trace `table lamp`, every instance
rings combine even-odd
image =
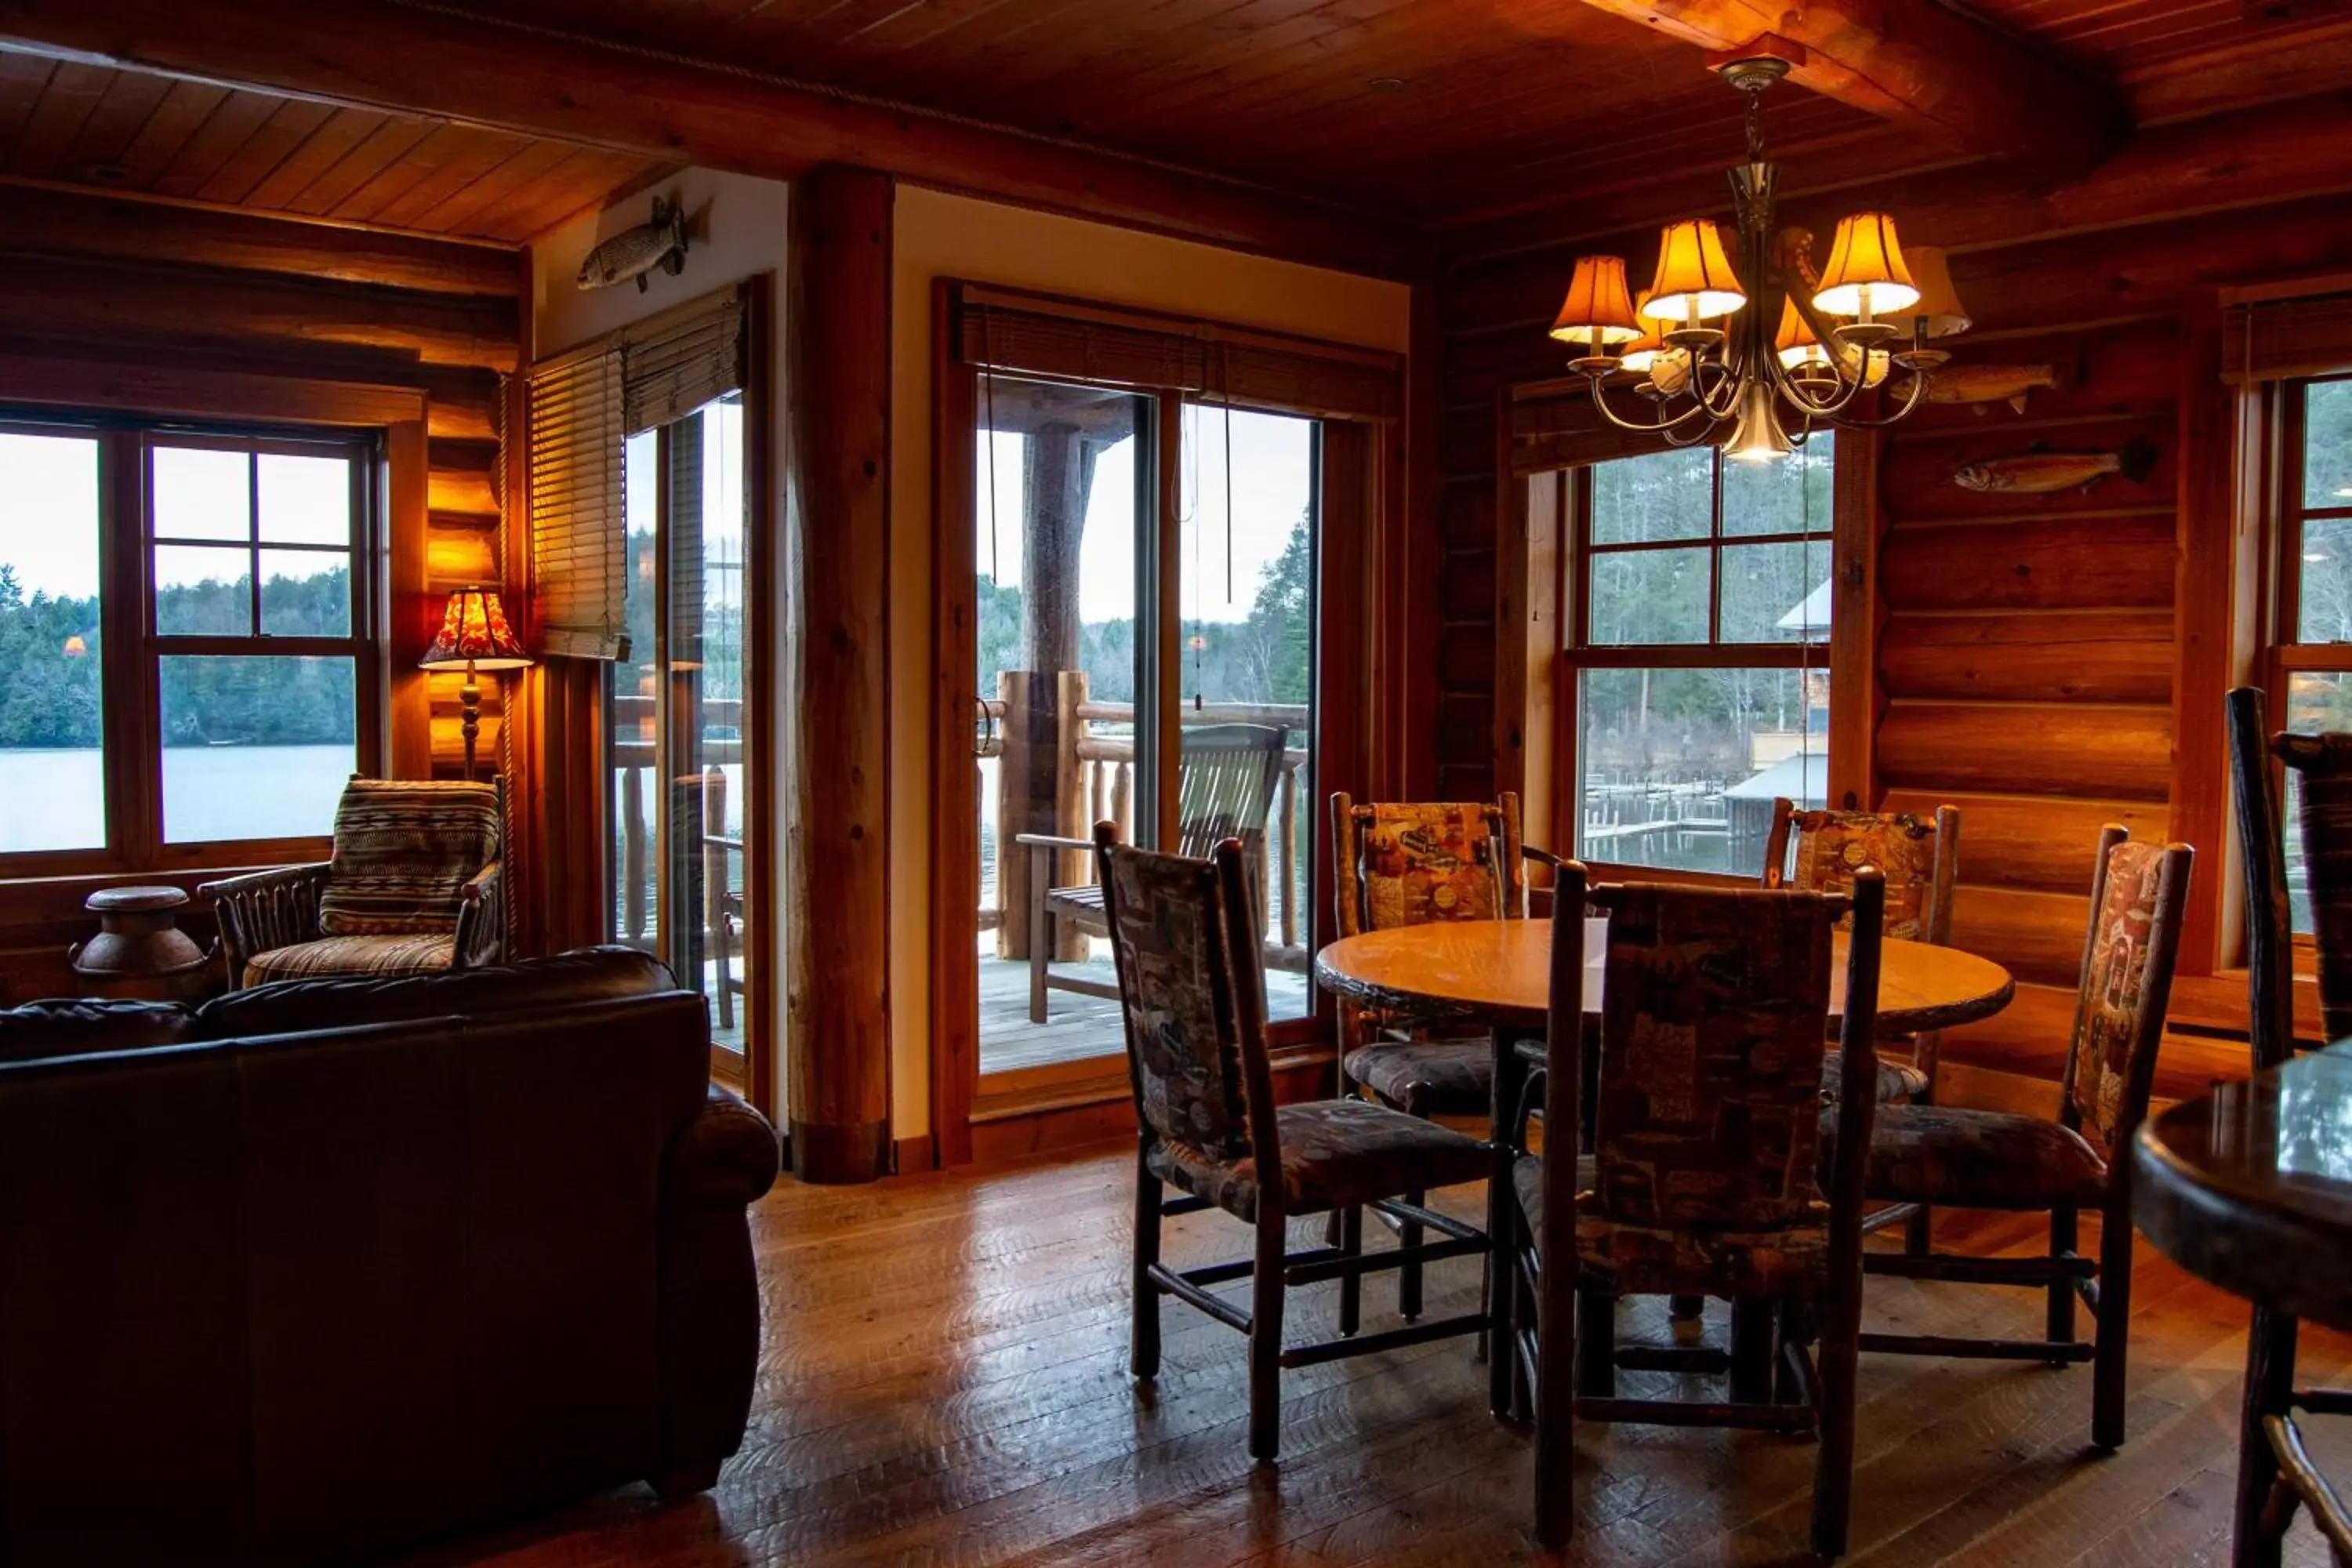
[[[509,626],[497,590],[467,585],[448,594],[442,626],[417,668],[429,671],[463,669],[465,679],[461,689],[462,725],[466,781],[473,782],[481,696],[476,671],[526,668],[532,661]]]

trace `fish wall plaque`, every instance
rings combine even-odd
[[[2015,411],[2023,413],[2030,390],[2054,387],[2057,383],[2055,368],[2049,364],[1954,364],[1928,372],[1923,392],[1925,400],[1933,404],[1973,405],[1981,416],[1989,404],[2006,402]]]
[[[2110,475],[2120,474],[2137,483],[2153,471],[2158,454],[2154,441],[2137,437],[2116,451],[2053,451],[2040,444],[2019,455],[1987,458],[1962,466],[1953,474],[1953,482],[1963,489],[1980,493],[2044,494],[2077,488],[2088,489]]]
[[[656,196],[650,221],[606,238],[592,249],[583,260],[577,278],[577,287],[583,291],[607,288],[634,279],[642,293],[648,286],[648,275],[657,268],[673,277],[680,273],[689,246],[682,201],[667,203]]]

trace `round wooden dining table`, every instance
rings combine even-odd
[[[1402,1011],[1439,1011],[1497,1028],[1540,1031],[1548,1013],[1551,920],[1433,922],[1368,932],[1338,940],[1320,950],[1313,967],[1318,984],[1332,994],[1375,1007]],[[1890,938],[1883,942],[1877,1025],[1883,1034],[1917,1034],[1983,1019],[2002,1010],[2014,994],[2014,980],[2000,964],[1955,949]],[[1839,931],[1833,944],[1830,1010],[1833,1020],[1843,1016],[1847,937]],[[1597,1011],[1596,999],[1588,994],[1587,1011]]]

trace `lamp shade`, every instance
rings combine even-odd
[[[1549,333],[1554,339],[1593,348],[1633,342],[1643,335],[1629,292],[1623,258],[1612,256],[1584,256],[1577,260],[1569,290]]]
[[[1938,247],[1915,247],[1905,252],[1905,258],[1920,296],[1908,313],[1926,319],[1926,335],[1932,338],[1952,335],[1968,330],[1972,322],[1951,281],[1946,252]]]
[[[446,601],[443,625],[418,667],[425,669],[511,669],[528,667],[532,661],[509,627],[497,590],[470,586],[451,591]]]
[[[1645,291],[1634,299],[1634,312],[1641,323],[1640,335],[1624,345],[1618,361],[1621,369],[1638,374],[1649,374],[1665,346],[1661,336],[1659,323],[1643,314],[1650,297]]]
[[[1813,300],[1816,309],[1839,317],[1858,317],[1868,314],[1884,317],[1900,314],[1916,302],[1920,294],[1903,256],[1893,217],[1881,212],[1849,216],[1839,222],[1828,265]]]
[[[1775,347],[1780,364],[1792,371],[1809,365],[1827,365],[1829,355],[1799,310],[1793,298],[1784,297],[1783,309],[1775,339]]]
[[[1746,303],[1746,296],[1724,248],[1718,226],[1711,220],[1689,220],[1672,226],[1662,233],[1659,264],[1643,312],[1652,319],[1687,325],[1736,311]]]

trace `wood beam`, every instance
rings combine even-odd
[[[2032,157],[2063,167],[2085,168],[2104,154],[2130,122],[2121,102],[2108,88],[1966,16],[1926,0],[1815,0],[1791,6],[1776,0],[1586,0],[1590,5],[1716,52],[1737,51],[1769,34],[1802,47],[1803,60],[1791,70],[1790,79],[1825,96],[1895,123],[1940,145],[1976,154]]]
[[[788,230],[790,350],[783,510],[794,652],[785,693],[793,761],[788,786],[787,986],[792,1155],[795,1174],[808,1182],[866,1182],[886,1173],[890,1154],[887,876],[888,484],[893,182],[858,168],[826,166],[794,183]]]
[[[525,29],[447,10],[350,0],[309,0],[294,13],[267,6],[191,6],[173,0],[7,0],[0,7],[0,47],[478,124],[769,178],[791,179],[825,163],[884,171],[927,184],[1224,246],[1383,276],[1409,275],[1419,246],[1405,229],[1298,196],[1055,139],[980,126],[911,108],[837,95],[746,71],[711,68],[543,29]]]

